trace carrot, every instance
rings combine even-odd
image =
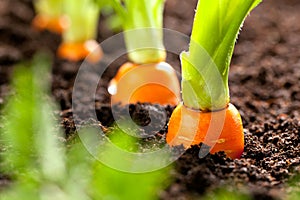
[[[58,34],[62,34],[66,29],[68,26],[68,20],[64,17],[53,18],[51,17],[40,15],[36,15],[33,20],[32,23],[33,27],[40,31],[47,30],[51,31]]]
[[[87,61],[95,63],[99,61],[102,57],[102,50],[98,43],[95,41],[97,32],[98,22],[100,14],[100,7],[96,5],[93,0],[82,0],[74,2],[74,0],[63,0],[64,7],[63,12],[67,17],[69,22],[70,22],[68,28],[63,32],[62,36],[63,40],[58,49],[57,54],[60,57],[72,61],[79,61],[85,59],[87,56]]]
[[[121,103],[124,105],[130,103],[134,104],[138,102],[146,103],[144,102],[158,103],[162,105],[166,105],[170,104],[175,106],[179,102],[180,94],[179,85],[175,70],[167,63],[163,62],[151,64],[140,65],[128,62],[123,64],[116,75],[111,81],[109,85],[108,91],[112,94],[111,101],[114,104]],[[152,74],[155,74],[155,76],[148,76]]]
[[[220,151],[224,151],[227,156],[231,158],[239,158],[243,152],[244,146],[243,128],[241,118],[239,113],[237,109],[231,104],[228,105],[228,107],[222,110],[211,112],[203,112],[196,110],[190,109],[182,104],[179,104],[173,112],[169,123],[168,132],[166,139],[167,143],[173,146],[182,144],[186,147],[191,147],[189,146],[205,142],[206,145],[211,146],[210,153],[215,153]]]
[[[94,63],[98,62],[102,58],[103,54],[102,50],[99,45],[95,40],[89,40],[84,42],[64,43],[60,44],[60,45],[57,51],[58,56],[65,59],[76,62],[85,59],[87,56],[88,61],[92,63]]]
[[[69,23],[68,19],[63,15],[63,7],[62,0],[38,0],[34,1],[34,6],[37,13],[32,22],[33,27],[40,31],[44,30],[48,30],[59,34],[62,34],[64,30],[68,27]]]
[[[225,0],[221,1],[199,0],[193,26],[189,50],[189,52],[181,52],[182,78],[182,91],[183,103],[179,104],[173,112],[168,125],[168,131],[166,137],[166,142],[172,146],[182,144],[187,148],[195,144],[203,143],[211,147],[209,153],[215,153],[223,150],[227,156],[233,159],[241,157],[244,147],[244,140],[243,127],[240,115],[237,109],[230,103],[228,81],[228,77],[230,61],[232,56],[235,42],[240,28],[247,15],[261,0]]]
[[[112,95],[111,100],[112,104],[120,103],[124,105],[130,103],[144,102],[152,103],[176,105],[179,103],[180,95],[180,85],[176,74],[174,70],[171,66],[164,62],[166,59],[166,51],[163,44],[163,32],[162,28],[164,0],[126,0],[122,1],[116,0],[112,0],[112,5],[121,18],[124,31],[124,37],[128,55],[129,62],[121,66],[115,77],[112,80],[107,91]]]

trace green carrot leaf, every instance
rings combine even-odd
[[[14,75],[13,84],[15,95],[10,97],[8,104],[4,110],[4,127],[0,137],[3,143],[8,146],[4,153],[6,166],[15,172],[24,173],[31,171],[36,171],[42,173],[44,177],[54,180],[60,179],[64,173],[64,158],[58,140],[59,134],[53,135],[55,122],[49,115],[54,107],[47,96],[50,92],[49,79],[48,73],[50,66],[49,58],[41,54],[30,63],[19,64]]]
[[[215,110],[225,108],[229,101],[228,76],[229,67],[234,48],[234,46],[239,30],[247,15],[253,8],[259,4],[261,0],[199,0],[193,26],[189,51],[182,54],[183,86],[183,98],[185,105],[194,108],[204,110]]]
[[[56,18],[60,17],[63,11],[63,4],[62,0],[37,0],[34,2],[34,6],[38,13],[44,15],[45,15],[52,18]]]
[[[64,6],[64,14],[69,18],[70,24],[67,30],[63,33],[63,37],[65,42],[84,42],[91,39],[95,39],[97,34],[98,22],[100,14],[100,7],[96,6],[95,2],[91,0],[82,0],[74,2],[74,0],[63,0]]]
[[[163,18],[164,0],[122,0],[124,1],[116,0],[112,0],[111,3],[116,12],[121,18],[123,26],[125,41],[128,53],[129,59],[135,63],[141,64],[157,62],[160,61],[165,60],[166,56],[165,49],[163,43]]]

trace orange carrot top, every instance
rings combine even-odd
[[[108,90],[111,95],[111,102],[114,104],[120,103],[124,105],[130,103],[134,104],[140,102],[146,103],[144,102],[156,103],[162,105],[171,105],[175,106],[180,100],[180,88],[178,79],[175,71],[170,65],[164,62],[149,64],[139,65],[128,62],[122,65],[115,77],[110,82]]]

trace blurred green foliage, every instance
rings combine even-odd
[[[48,58],[43,55],[38,55],[31,63],[24,63],[17,67],[13,80],[13,86],[14,94],[8,99],[3,118],[4,124],[0,131],[1,159],[1,174],[6,174],[12,179],[9,185],[4,189],[0,191],[0,199],[6,200],[25,199],[54,199],[63,200],[70,199],[74,200],[105,199],[156,199],[160,190],[167,186],[168,180],[169,168],[164,169],[150,173],[138,174],[127,173],[118,171],[104,165],[92,157],[78,138],[75,139],[69,147],[63,143],[64,139],[62,133],[59,129],[53,111],[57,110],[49,96],[49,69],[50,63]],[[120,160],[120,157],[111,157],[111,159]],[[121,144],[124,142],[119,142],[114,138],[114,142]],[[109,155],[115,155],[111,151]],[[131,140],[125,143],[130,144]],[[126,164],[126,160],[122,160]]]
[[[219,188],[206,195],[204,199],[209,200],[251,200],[250,196],[240,191],[232,191],[228,189],[223,188]]]
[[[289,192],[288,197],[287,199],[292,200],[299,200],[300,198],[300,174],[298,173],[297,175],[290,179],[289,184],[290,188],[291,188]]]

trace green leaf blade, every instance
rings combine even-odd
[[[199,0],[195,17],[191,38],[189,53],[186,59],[188,62],[182,61],[183,79],[189,78],[192,74],[192,79],[199,80],[199,82],[188,81],[188,83],[183,83],[183,99],[186,105],[195,109],[208,110],[216,110],[225,108],[229,102],[229,98],[228,77],[229,67],[234,48],[235,42],[240,28],[249,12],[256,6],[258,5],[261,0],[212,0]],[[196,89],[204,83],[205,83],[207,89],[202,90]],[[216,70],[212,70],[204,69],[209,67],[218,69]],[[191,99],[196,98],[196,103],[191,101],[186,99]],[[191,97],[191,93],[196,93],[196,97],[195,97]],[[196,90],[193,91],[184,88],[193,88]],[[210,82],[211,79],[216,79],[216,82]],[[192,68],[198,72],[192,72],[191,68]],[[187,87],[186,84],[191,84],[191,86]],[[202,74],[203,70],[207,73]],[[207,55],[202,52],[206,51]],[[189,67],[186,65],[190,65],[194,65]],[[213,63],[209,60],[211,59]]]
[[[88,40],[96,39],[97,30],[98,26],[97,27],[100,14],[100,6],[97,6],[93,0],[82,0],[74,2],[74,0],[63,0],[64,10],[64,14],[69,18],[70,24],[68,28],[64,31],[63,36],[64,42],[76,43],[80,42],[84,42]]]
[[[155,63],[158,62],[166,60],[166,53],[165,48],[163,44],[163,14],[164,4],[165,0],[124,0],[124,7],[121,2],[117,0],[113,0],[113,4],[116,11],[122,18],[123,22],[123,26],[125,41],[129,59],[133,62],[139,64]]]

